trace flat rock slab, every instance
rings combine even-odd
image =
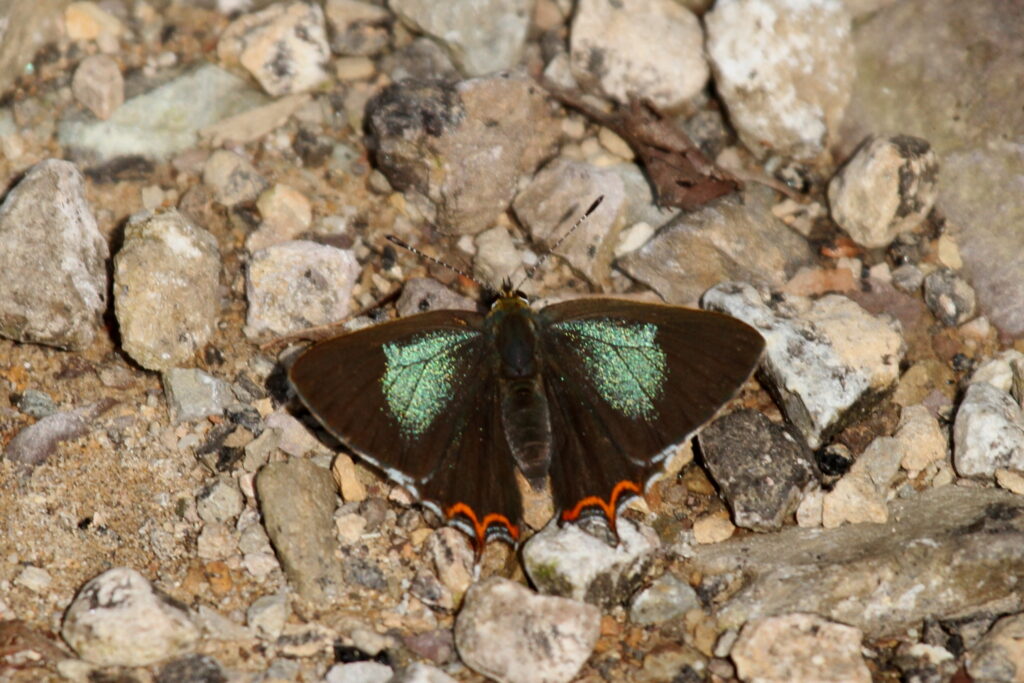
[[[945,486],[893,504],[887,524],[857,524],[830,530],[794,528],[771,536],[759,536],[695,548],[692,568],[704,575],[705,590],[714,593],[713,586],[721,586],[732,594],[714,596],[720,628],[739,627],[748,620],[794,612],[808,612],[862,629],[869,638],[902,633],[926,618],[946,619],[967,617],[984,611],[1013,612],[1022,609],[1024,594],[1019,578],[1024,572],[1024,497],[992,489],[976,489]]]

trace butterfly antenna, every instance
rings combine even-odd
[[[551,254],[556,251],[567,238],[594,213],[603,201],[605,195],[599,195],[592,203],[589,207],[557,241],[548,249],[546,253],[542,254],[535,265],[526,269],[526,275],[516,288],[518,290],[527,279],[531,279],[540,267]]]
[[[467,279],[475,284],[482,289],[486,290],[490,290],[491,288],[483,284],[467,272],[435,257],[431,256],[416,248],[392,234],[387,234],[386,239],[392,243],[414,254],[419,257],[449,270]]]

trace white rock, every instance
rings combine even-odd
[[[869,248],[887,247],[900,233],[914,229],[929,213],[938,195],[938,160],[926,140],[909,136],[896,136],[889,138],[877,138],[862,146],[831,181],[827,190],[832,217],[856,243]]]
[[[707,49],[718,91],[728,108],[731,121],[744,144],[759,158],[773,153],[810,162],[822,155],[835,135],[850,97],[855,69],[850,21],[840,0],[720,0],[704,18],[707,35]]]
[[[931,464],[945,459],[949,453],[947,436],[937,420],[924,405],[914,405],[903,409],[895,436],[903,453],[900,464],[902,468],[910,472],[919,472]]]
[[[904,452],[899,441],[891,437],[877,437],[863,452],[850,469],[823,498],[822,511],[822,525],[826,528],[834,528],[846,523],[874,522],[881,523],[888,521],[887,500],[890,486],[897,475]]]
[[[692,12],[673,0],[622,0],[618,2],[603,0],[579,0],[570,34],[570,56],[572,73],[581,84],[621,103],[627,103],[631,96],[650,99],[661,108],[678,107],[701,91],[709,78],[709,69],[704,56],[703,37],[699,21]]]
[[[1024,412],[1019,404],[1007,393],[984,381],[970,384],[957,412],[954,424],[954,464],[960,476],[979,476],[992,477],[998,469],[1010,469],[1024,471]]]
[[[65,614],[61,631],[62,637],[83,660],[104,666],[146,666],[192,649],[198,641],[199,633],[183,606],[155,590],[141,574],[130,568],[116,568],[107,571],[86,583],[78,593]]]

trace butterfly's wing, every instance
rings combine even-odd
[[[300,399],[331,434],[451,522],[462,528],[479,542],[494,536],[516,539],[521,505],[514,482],[513,461],[502,435],[493,361],[487,358],[482,315],[466,311],[435,311],[370,327],[316,344],[298,357],[288,375]]]
[[[616,509],[628,496],[642,493],[644,485],[675,446],[694,433],[736,394],[757,366],[765,341],[755,329],[729,316],[673,306],[614,299],[582,299],[548,306],[539,313],[543,327],[545,378],[551,412],[554,445],[550,473],[555,504],[567,522],[594,512],[603,513],[614,526]]]

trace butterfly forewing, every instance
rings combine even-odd
[[[671,306],[612,299],[583,299],[549,306],[540,312],[544,362],[556,444],[551,469],[552,493],[564,519],[574,519],[589,507],[603,511],[613,523],[615,506],[628,494],[640,493],[646,480],[672,448],[710,419],[739,389],[755,368],[765,343],[759,334],[747,325],[728,316]]]
[[[434,503],[440,514],[473,527],[489,518],[499,527],[512,527],[518,521],[519,505],[516,488],[506,491],[479,482],[505,481],[511,476],[512,458],[486,452],[494,430],[492,405],[494,368],[482,330],[483,315],[466,311],[436,311],[375,326],[316,344],[297,359],[288,373],[292,384],[308,409],[335,437],[428,503]]]

